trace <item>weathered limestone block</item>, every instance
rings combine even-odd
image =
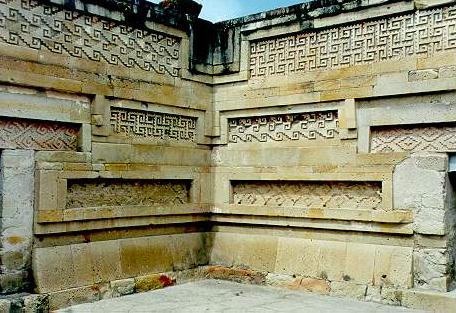
[[[228,233],[216,233],[214,238],[213,245],[211,252],[211,260],[212,264],[217,264],[224,265],[229,267],[233,266],[250,268],[251,269],[261,271],[274,272],[276,261],[278,238],[270,236],[251,235]]]
[[[131,294],[134,293],[135,289],[135,279],[131,278],[132,279],[125,279],[121,280],[113,281],[110,282],[110,286],[112,290],[112,297],[118,297]]]
[[[331,295],[336,296],[347,297],[356,299],[361,301],[364,300],[367,292],[367,285],[358,284],[347,282],[342,281],[342,282],[337,281],[333,281],[330,285],[331,292],[330,293]]]
[[[413,209],[415,213],[415,217],[414,230],[419,233],[433,235],[444,235],[447,233],[446,216],[446,203],[447,195],[446,186],[448,182],[447,177],[446,170],[448,162],[445,154],[424,153],[414,155],[395,167],[393,179],[393,200],[395,209]]]
[[[401,304],[406,307],[419,309],[424,310],[431,312],[446,313],[454,313],[456,305],[456,293],[453,292],[449,293],[444,293],[432,291],[426,291],[420,290],[413,289],[409,290],[404,290],[402,294]]]
[[[392,305],[400,305],[401,301],[401,293],[398,289],[384,286],[373,286],[369,285],[367,288],[365,299],[367,301],[380,303]]]
[[[425,235],[432,235],[445,236],[446,246],[438,249],[421,245],[415,248],[413,255],[414,273],[414,287],[419,288],[446,291],[450,288],[451,281],[454,275],[454,250],[448,248],[451,244],[454,232],[454,218],[453,189],[447,173],[448,163],[448,158],[446,154],[420,153],[411,156],[396,167],[394,174],[394,207],[399,208],[410,208],[415,211],[414,228],[415,232]]]
[[[453,257],[447,249],[417,249],[414,253],[414,284],[415,288],[432,289],[446,292],[450,286],[451,278],[451,273],[454,262]]]
[[[326,295],[330,293],[331,289],[330,282],[326,280],[313,278],[287,275],[268,273],[266,277],[265,283],[272,286],[294,290],[299,290]]]
[[[1,224],[1,247],[0,251],[1,267],[0,281],[1,293],[17,292],[28,288],[28,274],[31,264],[31,247],[33,235],[33,214],[34,192],[34,152],[26,150],[3,150],[1,157],[1,191],[2,201]]]
[[[45,313],[49,312],[49,297],[46,295],[30,295],[23,298],[23,313]]]
[[[442,78],[449,78],[456,77],[456,66],[444,66],[439,69],[439,77]]]
[[[88,303],[98,301],[100,300],[100,293],[98,285],[91,285],[89,286],[81,287],[77,288],[67,289],[49,294],[49,308],[51,311],[62,308],[83,303]]]
[[[409,81],[416,81],[425,80],[434,79],[438,78],[439,74],[438,70],[434,69],[427,69],[423,70],[419,70],[411,71],[409,73]]]

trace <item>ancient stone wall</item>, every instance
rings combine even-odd
[[[188,34],[179,27],[159,24],[151,20],[141,27],[129,23],[122,14],[104,7],[76,1],[73,8],[64,6],[64,1],[0,0],[0,117],[0,146],[2,150],[2,172],[1,293],[26,291],[53,294],[49,299],[51,308],[62,307],[78,301],[88,301],[174,283],[176,279],[165,275],[147,276],[153,274],[181,271],[208,264],[206,236],[210,198],[209,188],[210,140],[206,135],[206,116],[212,101],[211,86],[181,78],[189,64]]]
[[[48,294],[51,308],[143,291],[202,277],[228,278],[392,304],[406,303],[411,290],[449,291],[455,282],[455,229],[454,178],[448,172],[449,154],[455,152],[456,94],[456,7],[454,1],[407,0],[353,1],[318,1],[216,24],[184,18],[171,12],[149,11],[143,23],[133,23],[129,12],[81,0],[70,6],[59,0],[0,0],[0,126],[2,214],[0,292],[32,291]],[[211,43],[201,38],[203,25],[212,36]],[[218,61],[199,63],[204,58]]]

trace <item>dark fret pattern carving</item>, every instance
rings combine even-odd
[[[145,111],[135,110],[120,108],[111,108],[111,124],[114,133],[121,134],[129,137],[146,138],[162,140],[171,140],[189,142],[196,142],[196,126],[197,118],[191,117]]]
[[[290,73],[305,72],[316,70],[324,70],[378,62],[393,59],[399,59],[407,56],[416,55],[430,56],[438,52],[456,50],[456,6],[427,10],[420,10],[411,14],[355,24],[314,32],[307,32],[289,36],[257,41],[251,44],[250,68],[252,77],[258,77],[272,75],[285,75]]]
[[[85,15],[78,12],[65,10],[57,6],[46,5],[34,0],[0,0],[0,42],[23,47],[39,50],[49,51],[59,55],[105,63],[122,67],[139,69],[165,75],[178,76],[179,69],[180,39],[171,36],[148,30],[137,29],[93,16]]]

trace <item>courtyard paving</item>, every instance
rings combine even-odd
[[[134,313],[149,312],[197,313],[204,312],[224,313],[261,312],[292,312],[327,313],[421,313],[425,311],[414,310],[372,303],[360,302],[353,300],[315,295],[306,293],[260,286],[239,284],[231,282],[214,280],[207,280],[194,282],[150,292],[131,295],[119,298],[104,300],[95,303],[79,305],[60,310],[59,313],[103,313],[130,312]]]

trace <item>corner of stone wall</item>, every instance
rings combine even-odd
[[[447,207],[448,207],[447,215],[448,227],[449,231],[448,236],[448,246],[450,247],[449,251],[450,263],[452,267],[451,271],[452,277],[449,288],[452,290],[456,289],[456,193],[455,195],[456,189],[456,173],[450,173],[448,177]]]
[[[33,238],[34,173],[34,151],[30,150],[3,150],[1,154],[1,175],[0,179],[1,183],[1,214],[0,237],[1,241],[0,258],[0,294],[5,294],[18,292],[27,290],[31,288],[31,254]]]
[[[448,155],[444,153],[415,153],[396,166],[393,177],[393,200],[395,209],[412,209],[414,213],[414,226],[415,240],[413,260],[413,267],[414,287],[417,288],[447,292],[450,288],[454,277],[454,249],[452,245],[454,234],[454,225],[452,217],[453,213],[452,206],[453,191],[448,173]]]

